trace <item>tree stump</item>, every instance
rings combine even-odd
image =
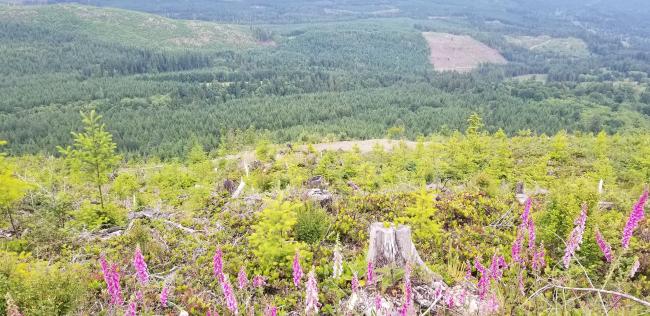
[[[403,225],[385,227],[383,223],[379,222],[374,222],[370,227],[369,247],[367,256],[367,260],[373,263],[375,267],[379,268],[392,265],[403,267],[408,263],[414,267],[418,267],[429,276],[439,279],[425,264],[412,241],[411,234],[411,227]]]

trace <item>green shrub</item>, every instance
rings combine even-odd
[[[2,251],[0,255],[0,296],[4,298],[6,293],[10,293],[23,315],[59,315],[76,314],[77,309],[86,299],[85,295],[90,294],[89,287],[91,281],[87,271],[78,264],[48,264],[48,262],[35,259],[28,255]],[[6,314],[6,302],[3,298],[0,303],[0,314]]]
[[[297,220],[294,229],[297,240],[301,241],[313,246],[323,240],[330,226],[330,220],[328,215],[325,210],[322,209],[311,204],[306,204],[306,206],[298,211],[297,216]]]
[[[108,227],[123,225],[126,221],[126,211],[118,206],[112,204],[108,204],[102,209],[100,205],[94,204],[88,201],[84,201],[78,209],[71,212],[73,220],[68,223],[70,227],[80,229],[95,230]]]

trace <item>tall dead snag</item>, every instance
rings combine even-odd
[[[367,260],[373,262],[373,265],[378,268],[392,265],[400,267],[405,266],[407,262],[413,266],[419,268],[428,275],[438,279],[438,277],[429,269],[421,258],[411,238],[411,227],[399,224],[396,228],[393,224],[387,227],[382,222],[376,222],[370,225],[370,236]]]

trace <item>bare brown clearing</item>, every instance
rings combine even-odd
[[[445,33],[427,32],[422,33],[428,44],[430,49],[430,61],[436,71],[445,71],[468,72],[476,68],[481,64],[485,63],[504,64],[508,61],[496,50],[466,35],[454,35]]]

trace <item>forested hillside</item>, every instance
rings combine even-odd
[[[8,140],[9,153],[55,153],[55,147],[66,140],[80,110],[96,109],[105,116],[121,152],[128,156],[155,155],[166,159],[183,154],[196,139],[207,148],[214,148],[229,130],[253,128],[267,134],[273,141],[309,141],[384,137],[388,128],[404,126],[407,138],[465,128],[464,119],[473,111],[481,114],[489,131],[503,130],[512,135],[521,130],[551,134],[561,130],[612,133],[647,129],[650,112],[650,94],[645,91],[648,84],[648,39],[640,35],[626,37],[623,43],[617,33],[594,33],[568,19],[539,16],[545,25],[533,28],[524,21],[488,20],[489,10],[482,16],[451,16],[438,18],[370,17],[345,21],[311,23],[231,25],[168,19],[152,15],[76,5],[16,6],[0,6],[2,52],[0,59],[0,137]],[[499,51],[507,61],[507,65],[486,65],[468,74],[437,72],[428,61],[429,48],[421,33],[429,31],[468,35]],[[573,47],[582,47],[577,55]]]

